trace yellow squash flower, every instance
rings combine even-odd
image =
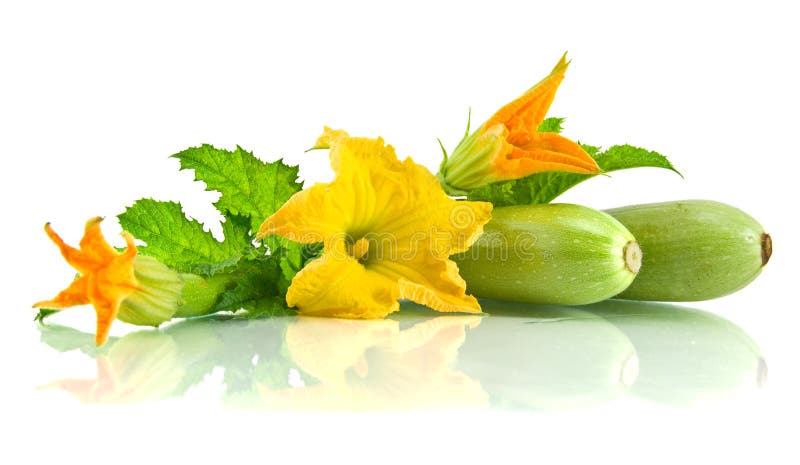
[[[536,173],[548,171],[562,171],[586,174],[595,174],[600,172],[598,165],[578,144],[556,133],[537,132],[564,77],[568,64],[565,54],[548,76],[538,83],[517,99],[504,106],[471,135],[465,137],[442,165],[438,177],[448,191],[455,194],[461,194],[490,183],[520,178]]]
[[[483,225],[490,220],[492,205],[484,202],[459,202],[448,197],[430,172],[409,158],[402,162],[397,159],[393,146],[385,145],[382,139],[350,138],[345,131],[326,129],[314,148],[330,148],[330,160],[337,177],[330,184],[319,183],[296,194],[274,214],[265,220],[258,233],[259,238],[274,234],[302,243],[324,243],[323,255],[310,263],[295,276],[286,295],[287,304],[296,307],[301,314],[357,318],[379,318],[399,309],[398,299],[409,299],[439,311],[456,312],[480,312],[480,306],[475,298],[465,293],[466,284],[459,275],[457,265],[447,257],[452,254],[467,250],[482,232]]]
[[[100,345],[105,342],[112,322],[117,315],[122,300],[137,289],[133,263],[137,253],[136,247],[130,234],[122,233],[128,248],[123,253],[119,253],[110,246],[103,237],[100,227],[101,217],[96,217],[86,222],[85,231],[79,249],[69,246],[52,230],[48,222],[45,226],[45,231],[50,238],[59,248],[65,260],[80,273],[79,277],[53,299],[35,303],[33,307],[59,309],[92,303],[97,315],[96,343]]]

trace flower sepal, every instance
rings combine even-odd
[[[469,191],[486,184],[499,181],[492,171],[492,162],[503,149],[503,140],[496,134],[489,132],[484,132],[480,129],[464,136],[452,153],[442,165],[437,176],[445,192],[452,196],[466,196]]]
[[[144,326],[157,326],[172,319],[179,307],[183,285],[183,280],[178,272],[171,269],[153,257],[139,255],[135,259],[133,265],[134,274],[137,284],[137,289],[121,301],[117,315],[117,319],[124,322]]]

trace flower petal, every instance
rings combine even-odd
[[[87,294],[88,277],[82,276],[73,281],[66,289],[62,291],[52,300],[42,301],[33,304],[33,308],[44,308],[61,309],[79,305],[84,305],[90,303]]]
[[[117,257],[108,267],[101,269],[96,273],[89,276],[88,297],[94,307],[97,317],[96,341],[99,346],[105,342],[111,325],[117,315],[121,302],[137,289],[136,280],[134,274],[133,261],[136,256],[129,253],[130,247],[125,254]]]
[[[422,252],[411,260],[399,262],[383,261],[374,265],[370,265],[370,269],[399,281],[400,298],[408,299],[438,311],[447,312],[457,312],[480,313],[480,305],[474,297],[466,294],[466,283],[459,275],[457,265],[452,260],[446,259],[442,260],[427,253]]]
[[[385,144],[381,136],[375,139],[359,137],[350,137],[344,130],[334,130],[326,126],[324,132],[318,139],[315,148],[329,148],[332,169],[338,174],[342,174],[342,169],[359,170],[364,168],[363,163],[368,167],[378,167],[389,169],[399,169],[399,163],[393,146]]]
[[[521,145],[529,142],[531,138],[537,131],[555,97],[556,92],[564,77],[568,64],[565,53],[553,69],[550,74],[527,91],[520,97],[499,109],[482,127],[488,129],[498,124],[504,125],[509,131],[508,142],[514,145]]]
[[[68,263],[82,274],[85,274],[94,271],[101,264],[97,257],[98,254],[87,254],[85,250],[79,250],[65,243],[61,237],[54,231],[48,222],[44,228],[46,233],[51,240],[59,249],[63,257]],[[99,216],[86,222],[85,235],[93,231],[93,224],[98,220]],[[87,241],[87,245],[95,243],[95,239]],[[80,242],[83,243],[84,239]]]
[[[350,137],[346,131],[340,129],[336,130],[324,125],[323,134],[318,137],[312,149],[329,149],[332,145],[336,145],[340,143],[340,141]]]
[[[118,311],[123,299],[137,289],[133,286],[129,286],[126,282],[120,282],[112,280],[119,270],[111,269],[107,272],[97,276],[89,275],[89,285],[87,290],[87,294],[97,316],[97,330],[95,334],[95,342],[99,345],[103,344],[106,340],[111,324],[117,316]],[[130,267],[132,275],[133,267]]]
[[[258,230],[257,237],[262,238],[274,234],[302,243],[314,243],[323,242],[325,238],[342,231],[343,223],[347,213],[329,192],[330,186],[326,184],[318,183],[293,195],[280,209],[264,221]]]
[[[540,133],[535,135],[529,143],[522,147],[507,146],[507,154],[499,156],[493,161],[494,173],[501,179],[515,179],[546,171],[562,171],[583,174],[596,174],[602,172],[595,160],[576,143],[564,137],[554,133]]]
[[[385,144],[382,139],[350,138],[343,130],[333,130],[326,127],[325,132],[317,141],[314,148],[330,148],[331,164],[338,177],[330,184],[317,184],[296,194],[274,214],[263,223],[258,232],[258,238],[276,234],[301,243],[328,242],[331,235],[348,234],[357,239],[373,229],[376,216],[385,212],[387,208],[396,203],[406,187],[392,174],[402,170],[393,147]]]
[[[324,252],[323,256],[307,264],[294,278],[286,296],[287,305],[297,307],[300,314],[307,315],[352,318],[380,318],[399,309],[399,288],[396,280],[369,270],[352,257]]]
[[[100,225],[103,219],[102,217],[96,217],[87,221],[85,225],[85,232],[79,244],[81,254],[84,258],[93,262],[100,266],[104,265],[119,255],[108,243],[103,236]],[[127,246],[131,249],[132,240],[128,241],[126,237],[126,241],[130,244]],[[135,254],[135,244],[132,248]]]
[[[88,294],[96,314],[96,330],[95,341],[97,345],[101,345],[106,341],[111,325],[116,317],[121,302],[125,296],[108,292],[108,290],[98,286],[90,286]]]
[[[362,169],[353,173],[352,185],[373,185],[372,196],[366,188],[359,197],[363,206],[359,210],[363,216],[373,218],[370,222],[362,222],[360,230],[380,232],[380,238],[391,250],[383,250],[383,257],[399,257],[407,253],[415,253],[420,250],[433,251],[435,255],[441,258],[466,250],[482,232],[482,226],[491,219],[492,204],[485,202],[456,201],[444,193],[438,180],[424,167],[408,158],[391,169]],[[362,177],[370,175],[368,180],[357,181],[356,176]]]
[[[317,146],[330,147],[332,164],[339,175],[333,182],[322,187],[315,186],[296,195],[263,225],[258,235],[277,234],[304,242],[319,242],[332,236],[345,234],[356,240],[368,234],[378,235],[381,241],[388,239],[401,251],[414,247],[431,248],[431,237],[435,235],[438,256],[445,257],[469,247],[490,217],[491,204],[476,202],[456,202],[443,192],[438,180],[427,169],[408,158],[402,163],[397,160],[394,147],[384,144],[383,139],[350,138],[344,131],[327,129],[317,142]],[[306,236],[312,236],[315,240],[305,241]]]
[[[492,204],[487,202],[457,201],[449,198],[443,199],[429,198],[418,202],[418,207],[394,217],[381,225],[381,230],[389,232],[394,241],[395,250],[389,251],[384,250],[384,256],[391,259],[395,258],[402,259],[407,256],[425,252],[444,260],[450,255],[466,251],[483,232],[483,227],[491,218]]]

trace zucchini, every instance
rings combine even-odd
[[[746,286],[758,276],[772,254],[772,239],[754,218],[737,208],[718,202],[706,200],[685,200],[623,207],[606,211],[627,227],[637,237],[643,253],[642,270],[632,284],[618,296],[624,299],[655,301],[698,301],[716,298],[732,293]]]
[[[584,206],[569,204],[545,204],[502,207],[494,209],[491,221],[485,225],[483,235],[465,252],[452,257],[457,264],[469,292],[478,297],[533,303],[568,305],[588,304],[606,299],[622,292],[633,280],[641,264],[641,251],[632,234],[619,222],[607,214]]]

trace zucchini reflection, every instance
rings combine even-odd
[[[694,309],[667,304],[645,303],[621,300],[610,300],[587,307],[591,312],[603,317],[625,333],[636,348],[640,363],[639,377],[631,389],[633,395],[653,401],[676,405],[691,405],[704,400],[742,392],[761,386],[766,382],[767,365],[756,342],[739,327],[720,316]]]
[[[483,300],[484,316],[440,315],[408,302],[390,319],[370,321],[288,316],[250,320],[219,316],[188,320],[159,329],[132,333],[95,348],[92,335],[52,324],[41,326],[42,340],[58,351],[79,350],[96,361],[97,378],[53,381],[49,386],[66,390],[84,402],[121,403],[148,401],[180,396],[216,370],[222,370],[225,404],[237,408],[336,410],[387,410],[455,407],[554,410],[592,405],[630,394],[660,402],[690,404],[697,400],[721,395],[762,384],[767,368],[754,342],[741,329],[724,319],[696,310],[668,305],[614,300],[583,307],[544,306]]]
[[[492,316],[484,319],[479,330],[472,331],[460,353],[459,366],[466,373],[480,380],[495,406],[506,408],[559,409],[589,405],[615,398],[635,382],[638,372],[638,360],[634,347],[625,334],[604,319],[579,307],[543,306],[484,300],[481,307]]]

